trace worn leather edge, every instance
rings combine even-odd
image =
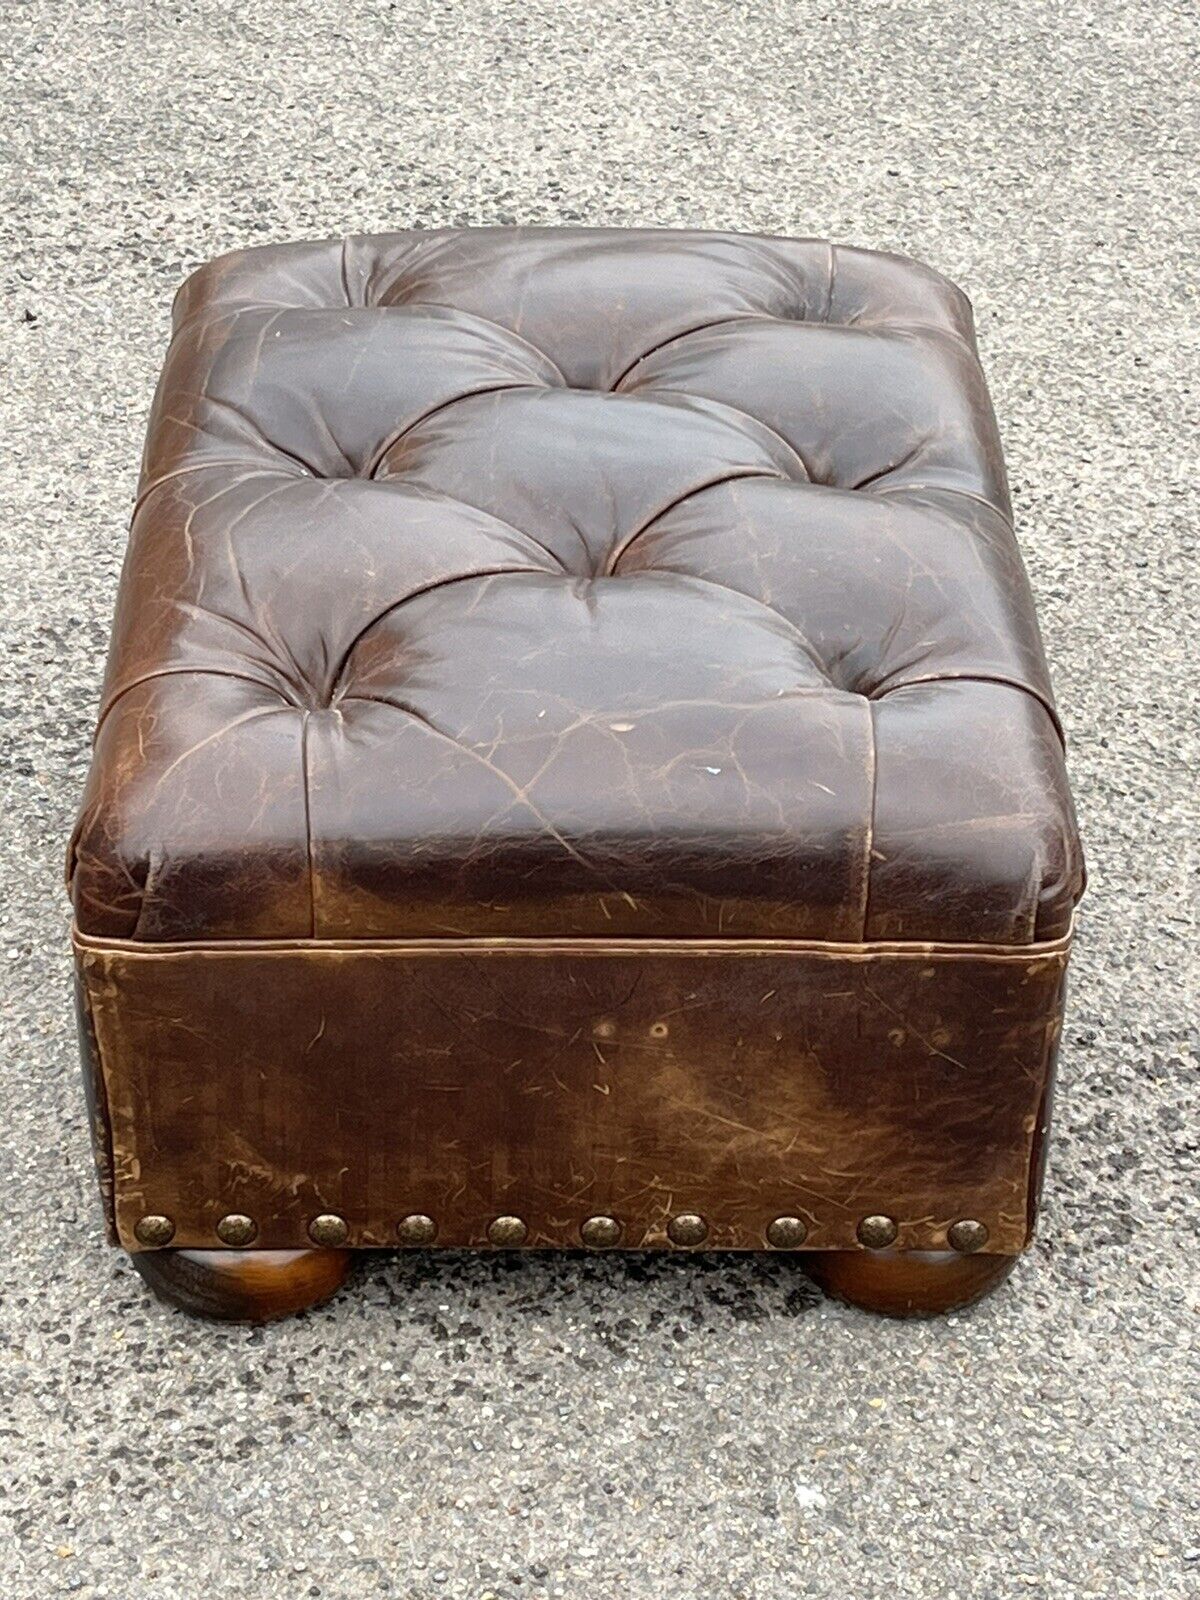
[[[1068,997],[1069,981],[1069,961],[1065,960],[1059,985],[1057,1033],[1049,1042],[1046,1059],[1043,1064],[1043,1087],[1031,1145],[1027,1198],[1027,1226],[1026,1249],[1032,1241],[1036,1231],[1048,1165],[1050,1138],[1057,1088],[1059,1053]]]
[[[837,960],[889,958],[1029,961],[1070,952],[1074,936],[1074,918],[1068,932],[1052,940],[1020,944],[909,942],[852,942],[756,939],[640,939],[497,937],[345,940],[318,938],[160,942],[96,937],[72,926],[71,939],[76,950],[119,954],[135,960],[207,955],[324,953],[481,954],[559,955],[668,954],[709,955],[800,954]]]
[[[77,959],[74,967],[73,988],[82,1077],[89,1122],[90,1141],[103,1211],[107,1242],[119,1244],[115,1213],[115,1174],[113,1144],[106,1078],[89,993]]]

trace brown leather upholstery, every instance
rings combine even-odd
[[[84,947],[80,967],[111,1132],[100,1144],[102,1185],[115,1192],[116,1231],[134,1249],[141,1215],[170,1215],[177,1244],[212,1247],[221,1215],[235,1210],[255,1219],[260,1247],[303,1246],[311,1218],[330,1211],[347,1219],[352,1246],[395,1245],[399,1218],[417,1212],[435,1218],[440,1244],[481,1246],[494,1216],[515,1213],[527,1222],[529,1246],[577,1247],[587,1215],[615,1215],[627,1246],[664,1246],[669,1217],[681,1211],[703,1215],[713,1247],[761,1249],[774,1216],[801,1216],[809,1249],[854,1249],[859,1219],[876,1212],[895,1217],[903,1249],[945,1249],[948,1227],[964,1215],[984,1222],[992,1252],[1019,1252],[1032,1224],[1067,954],[1062,944],[1028,949],[816,946],[535,940],[466,945],[462,942]]]
[[[129,1249],[142,1214],[170,1215],[176,1244],[210,1245],[223,1213],[251,1214],[263,1246],[303,1245],[313,1215],[343,1215],[352,1245],[388,1242],[405,1210],[434,1214],[442,1243],[482,1243],[496,1213],[523,1215],[533,1244],[571,1244],[589,1211],[616,1215],[626,1243],[662,1244],[674,1210],[703,1212],[711,1243],[760,1248],[773,1215],[802,1216],[813,1248],[852,1249],[865,1211],[895,1216],[904,1249],[943,1249],[956,1216],[984,1222],[991,1251],[1020,1250],[1033,1219],[1073,909],[1084,881],[1058,726],[965,297],[934,272],[898,258],[808,241],[693,233],[531,229],[415,233],[248,251],[219,259],[185,284],[151,422],[91,774],[71,853],[85,1054],[109,1219]]]
[[[242,251],[197,272],[177,298],[175,335],[153,411],[92,772],[72,860],[78,923],[85,933],[155,942],[210,938],[522,935],[1032,942],[1065,933],[1082,879],[1053,703],[1025,576],[1012,535],[1001,453],[963,295],[931,271],[896,258],[809,241],[650,231],[458,230]]]

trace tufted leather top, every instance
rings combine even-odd
[[[220,258],[186,282],[149,429],[91,776],[72,852],[73,890],[83,933],[143,940],[481,935],[1032,943],[1066,931],[1083,874],[1051,691],[1011,520],[1001,452],[963,294],[933,272],[900,258],[810,241],[685,232],[485,229],[410,233],[251,250]]]

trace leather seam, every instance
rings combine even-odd
[[[878,789],[878,743],[875,725],[874,704],[868,697],[865,701],[868,720],[870,772],[870,789],[864,850],[861,932],[861,941],[866,944],[870,913],[870,897],[875,830],[875,817]]]
[[[952,942],[840,941],[764,939],[631,939],[482,936],[471,938],[427,938],[361,939],[324,937],[313,940],[291,938],[172,941],[153,942],[86,935],[74,923],[71,935],[74,946],[82,951],[152,960],[196,955],[387,954],[537,955],[631,955],[808,955],[833,959],[987,960],[1029,962],[1069,955],[1073,943],[1076,919],[1074,913],[1068,932],[1057,938],[1024,945]]]
[[[317,939],[316,882],[312,820],[310,769],[308,742],[312,711],[306,707],[303,711],[300,739],[300,757],[305,835],[306,861],[310,906],[310,938]]]

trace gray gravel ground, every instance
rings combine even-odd
[[[3,0],[3,45],[18,67],[4,131],[1,602],[3,609],[3,1034],[0,1196],[9,1217],[0,1282],[0,1489],[12,1539],[0,1539],[3,1600],[366,1597],[923,1600],[1196,1595],[1200,1580],[1197,1129],[1194,912],[1197,741],[1196,638],[1197,13],[1181,0],[826,4],[536,0],[453,3]],[[418,224],[515,221],[692,224],[809,233],[916,253],[969,288],[1006,441],[1019,517],[1068,732],[1092,878],[1079,940],[1051,1176],[1040,1242],[987,1305],[936,1325],[891,1325],[824,1302],[781,1260],[373,1258],[331,1307],[266,1331],[212,1329],[157,1306],[101,1236],[71,1026],[60,862],[81,780],[144,420],[176,282],[203,257],[244,243]]]

